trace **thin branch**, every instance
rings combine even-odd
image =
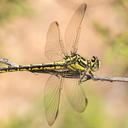
[[[90,79],[97,81],[100,80],[98,81],[103,81],[116,82],[128,82],[128,77],[104,77],[94,76]]]
[[[2,63],[8,65],[10,67],[17,67],[18,65],[5,58],[0,58],[0,63]]]
[[[115,82],[128,82],[128,77],[102,77],[100,76],[101,77],[97,76],[90,77],[89,75],[87,76],[89,80],[90,79],[91,79],[95,81],[102,81]],[[10,67],[17,67],[18,65],[5,58],[0,58],[0,63],[3,63],[9,66]],[[1,67],[0,69],[2,69]]]

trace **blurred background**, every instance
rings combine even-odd
[[[64,35],[65,29],[73,13],[80,4],[84,2],[88,5],[82,27],[78,53],[85,57],[90,58],[94,55],[99,57],[101,61],[101,69],[95,74],[99,76],[128,76],[128,4],[128,0],[74,0],[40,0],[36,1],[32,0],[0,0],[0,57],[4,57],[18,64],[43,63],[45,62],[44,49],[47,31],[49,26],[52,21],[56,20],[59,22],[62,35]],[[81,114],[74,111],[70,106],[65,97],[65,95],[62,90],[60,110],[58,117],[55,123],[52,127],[55,128],[105,128],[128,128],[128,83],[115,83],[95,81],[88,81],[84,83],[84,89],[88,98],[89,103],[85,112]],[[43,104],[43,89],[49,75],[43,75],[45,74],[38,75],[27,72],[17,72],[13,73],[6,73],[0,74],[0,128],[44,128],[49,127],[45,118]]]

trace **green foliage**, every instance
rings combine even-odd
[[[36,128],[34,127],[40,128],[40,127],[42,128],[43,127],[42,120],[42,114],[44,117],[42,109],[43,108],[42,103],[42,95],[41,98],[40,98],[36,101],[35,101],[28,111],[27,113],[22,116],[19,115],[14,112],[12,112],[14,113],[10,115],[8,120],[5,121],[1,120],[0,121],[0,128]]]
[[[30,14],[30,10],[31,12],[32,10],[29,5],[28,3],[27,5],[27,0],[1,0],[0,3],[0,23],[6,23],[4,22],[12,19],[17,16],[22,16]]]
[[[26,118],[21,118],[17,116],[13,117],[11,117],[11,118],[7,124],[6,123],[4,127],[7,128],[29,128],[30,124],[31,124],[31,120],[30,119],[25,117]]]
[[[99,24],[99,23],[95,21],[94,23],[93,21],[93,25],[94,27],[97,31],[97,32],[101,34],[102,38],[104,38],[106,41],[106,37],[109,37],[110,39],[110,32],[107,27],[104,26]]]
[[[113,36],[109,29],[105,27],[102,25],[100,24],[102,23],[94,22],[94,26],[98,33],[100,34],[108,48],[106,50],[105,57],[107,57],[107,61],[111,63],[110,64],[114,63],[115,65],[115,58],[116,58],[118,58],[118,60],[117,59],[116,60],[116,67],[117,65],[119,66],[117,67],[120,67],[117,69],[121,68],[120,72],[121,70],[121,72],[125,72],[128,66],[128,58],[127,60],[128,56],[128,32],[124,32],[120,33],[120,35]],[[118,65],[118,64],[118,61],[119,61],[119,62],[121,64]],[[123,66],[120,66],[119,65],[122,65]]]
[[[114,50],[116,54],[120,55],[120,56],[125,58],[127,62],[128,60],[127,61],[128,55],[128,33],[124,33],[120,35],[114,40],[115,45],[114,46]]]
[[[127,14],[128,10],[128,0],[114,0],[114,3],[113,1],[112,5],[116,10],[117,8],[117,11],[122,17],[125,21],[125,23],[126,21],[128,25],[128,18]]]

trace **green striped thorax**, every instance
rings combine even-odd
[[[83,72],[88,70],[89,71],[93,72],[97,71],[100,67],[100,60],[95,56],[94,56],[90,59],[89,60],[84,58],[78,54],[71,54],[71,56],[67,56],[64,58],[67,64],[67,67],[72,70],[79,71]]]

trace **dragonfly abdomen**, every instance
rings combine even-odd
[[[45,72],[44,73],[56,70],[63,70],[64,68],[64,64],[52,63],[49,64],[35,64],[25,65],[21,65],[14,67],[1,68],[0,71],[0,73],[10,72],[23,71],[40,72],[40,73],[43,72],[41,73]]]

